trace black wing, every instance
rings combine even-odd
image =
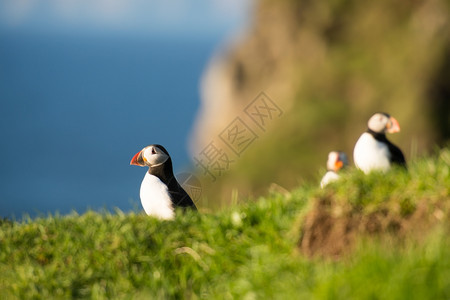
[[[176,191],[169,191],[170,194],[172,198],[172,203],[173,203],[175,207],[190,208],[195,210],[197,209],[194,203],[190,197],[184,189],[180,186],[179,185]]]
[[[392,142],[387,141],[388,148],[391,154],[391,159],[390,159],[392,164],[395,164],[406,168],[407,167],[405,158],[402,152],[398,147],[391,143]]]
[[[385,143],[388,147],[388,149],[391,155],[390,160],[391,163],[394,164],[407,168],[406,161],[402,152],[399,148],[390,142],[386,137],[384,133],[378,133],[371,131],[373,130],[368,129],[367,132],[371,134],[377,141]]]

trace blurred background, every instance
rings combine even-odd
[[[196,204],[201,208],[212,209],[249,197],[256,197],[273,189],[288,190],[306,182],[319,182],[330,150],[344,150],[351,160],[354,143],[365,129],[368,118],[376,111],[386,111],[398,119],[402,132],[388,137],[403,149],[408,161],[437,147],[447,145],[450,135],[450,2],[445,0],[430,0],[403,2],[384,0],[368,3],[351,1],[262,0],[168,1],[164,2],[131,0],[58,1],[7,0],[0,2],[0,134],[1,216],[77,211],[118,207],[123,210],[140,209],[139,186],[146,170],[128,165],[131,157],[143,147],[152,143],[164,144],[173,158],[176,173],[188,171],[196,174],[201,181],[202,197]]]
[[[202,104],[192,140],[192,152],[198,154],[212,140],[219,140],[217,136],[235,117],[241,117],[259,138],[238,156],[229,155],[235,159],[229,171],[222,174],[219,179],[204,187],[213,191],[205,193],[208,203],[216,203],[219,197],[225,203],[265,194],[272,189],[280,191],[288,190],[305,183],[318,183],[324,174],[328,151],[341,150],[346,152],[352,165],[352,154],[355,143],[366,127],[367,121],[373,113],[380,111],[388,112],[400,122],[401,132],[387,137],[404,151],[407,161],[432,152],[435,148],[448,145],[450,134],[450,2],[446,0],[400,1],[382,0],[369,3],[353,0],[322,1],[292,0],[260,0],[255,3],[251,25],[244,38],[222,50],[204,73],[202,88]],[[280,117],[266,118],[267,128],[260,130],[244,111],[262,91],[284,111]],[[231,150],[226,144],[223,149]],[[261,112],[266,111],[260,104]]]

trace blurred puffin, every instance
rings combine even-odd
[[[344,152],[343,152],[334,151],[330,152],[328,156],[327,167],[327,172],[323,177],[320,184],[322,189],[323,188],[328,184],[333,181],[337,180],[340,176],[337,172],[348,165],[348,161],[347,156]]]
[[[362,134],[355,145],[353,154],[356,167],[360,169],[366,174],[373,170],[378,170],[385,171],[389,170],[392,164],[396,164],[406,168],[406,162],[403,154],[401,150],[387,139],[385,133],[393,133],[401,131],[398,121],[393,117],[386,113],[376,113],[369,119],[367,131]]]
[[[143,179],[140,190],[140,196],[142,205],[147,215],[155,216],[160,219],[167,220],[173,219],[175,215],[175,208],[178,207],[196,209],[195,205],[189,196],[177,181],[173,173],[172,161],[166,149],[160,145],[154,144],[146,147],[132,157],[130,165],[145,166],[149,167],[148,171]]]

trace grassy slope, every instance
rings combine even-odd
[[[439,199],[447,203],[450,198],[450,150],[440,152],[439,158],[430,158],[416,162],[410,166],[409,175],[395,169],[385,176],[366,176],[352,170],[340,184],[331,186],[328,191],[321,191],[314,186],[304,186],[285,196],[276,193],[249,203],[242,203],[216,214],[201,214],[191,213],[178,217],[174,222],[161,222],[141,214],[101,214],[90,212],[80,216],[51,217],[12,223],[4,222],[0,228],[0,288],[1,298],[39,299],[77,297],[90,297],[95,299],[164,297],[243,298],[277,298],[404,299],[450,299],[450,242],[448,238],[449,220],[448,209],[442,208],[441,224],[421,243],[410,241],[403,247],[368,240],[360,245],[351,257],[337,261],[319,258],[308,259],[296,250],[299,221],[311,205],[312,200],[325,193],[333,193],[338,201],[360,205],[368,212],[378,205],[386,205],[394,210],[399,207],[399,214],[408,214],[401,207],[413,207],[421,198],[433,203]]]

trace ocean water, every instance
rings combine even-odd
[[[116,207],[126,211],[141,208],[139,198],[139,188],[146,169],[128,165],[133,155],[146,145],[156,143],[164,145],[171,154],[176,173],[184,170],[189,166],[190,160],[187,150],[188,137],[199,106],[199,79],[217,43],[215,38],[116,37],[46,36],[2,33],[0,40],[0,216],[18,218],[28,214],[33,217],[50,213],[66,214],[73,210],[82,213],[88,209],[112,209]]]

